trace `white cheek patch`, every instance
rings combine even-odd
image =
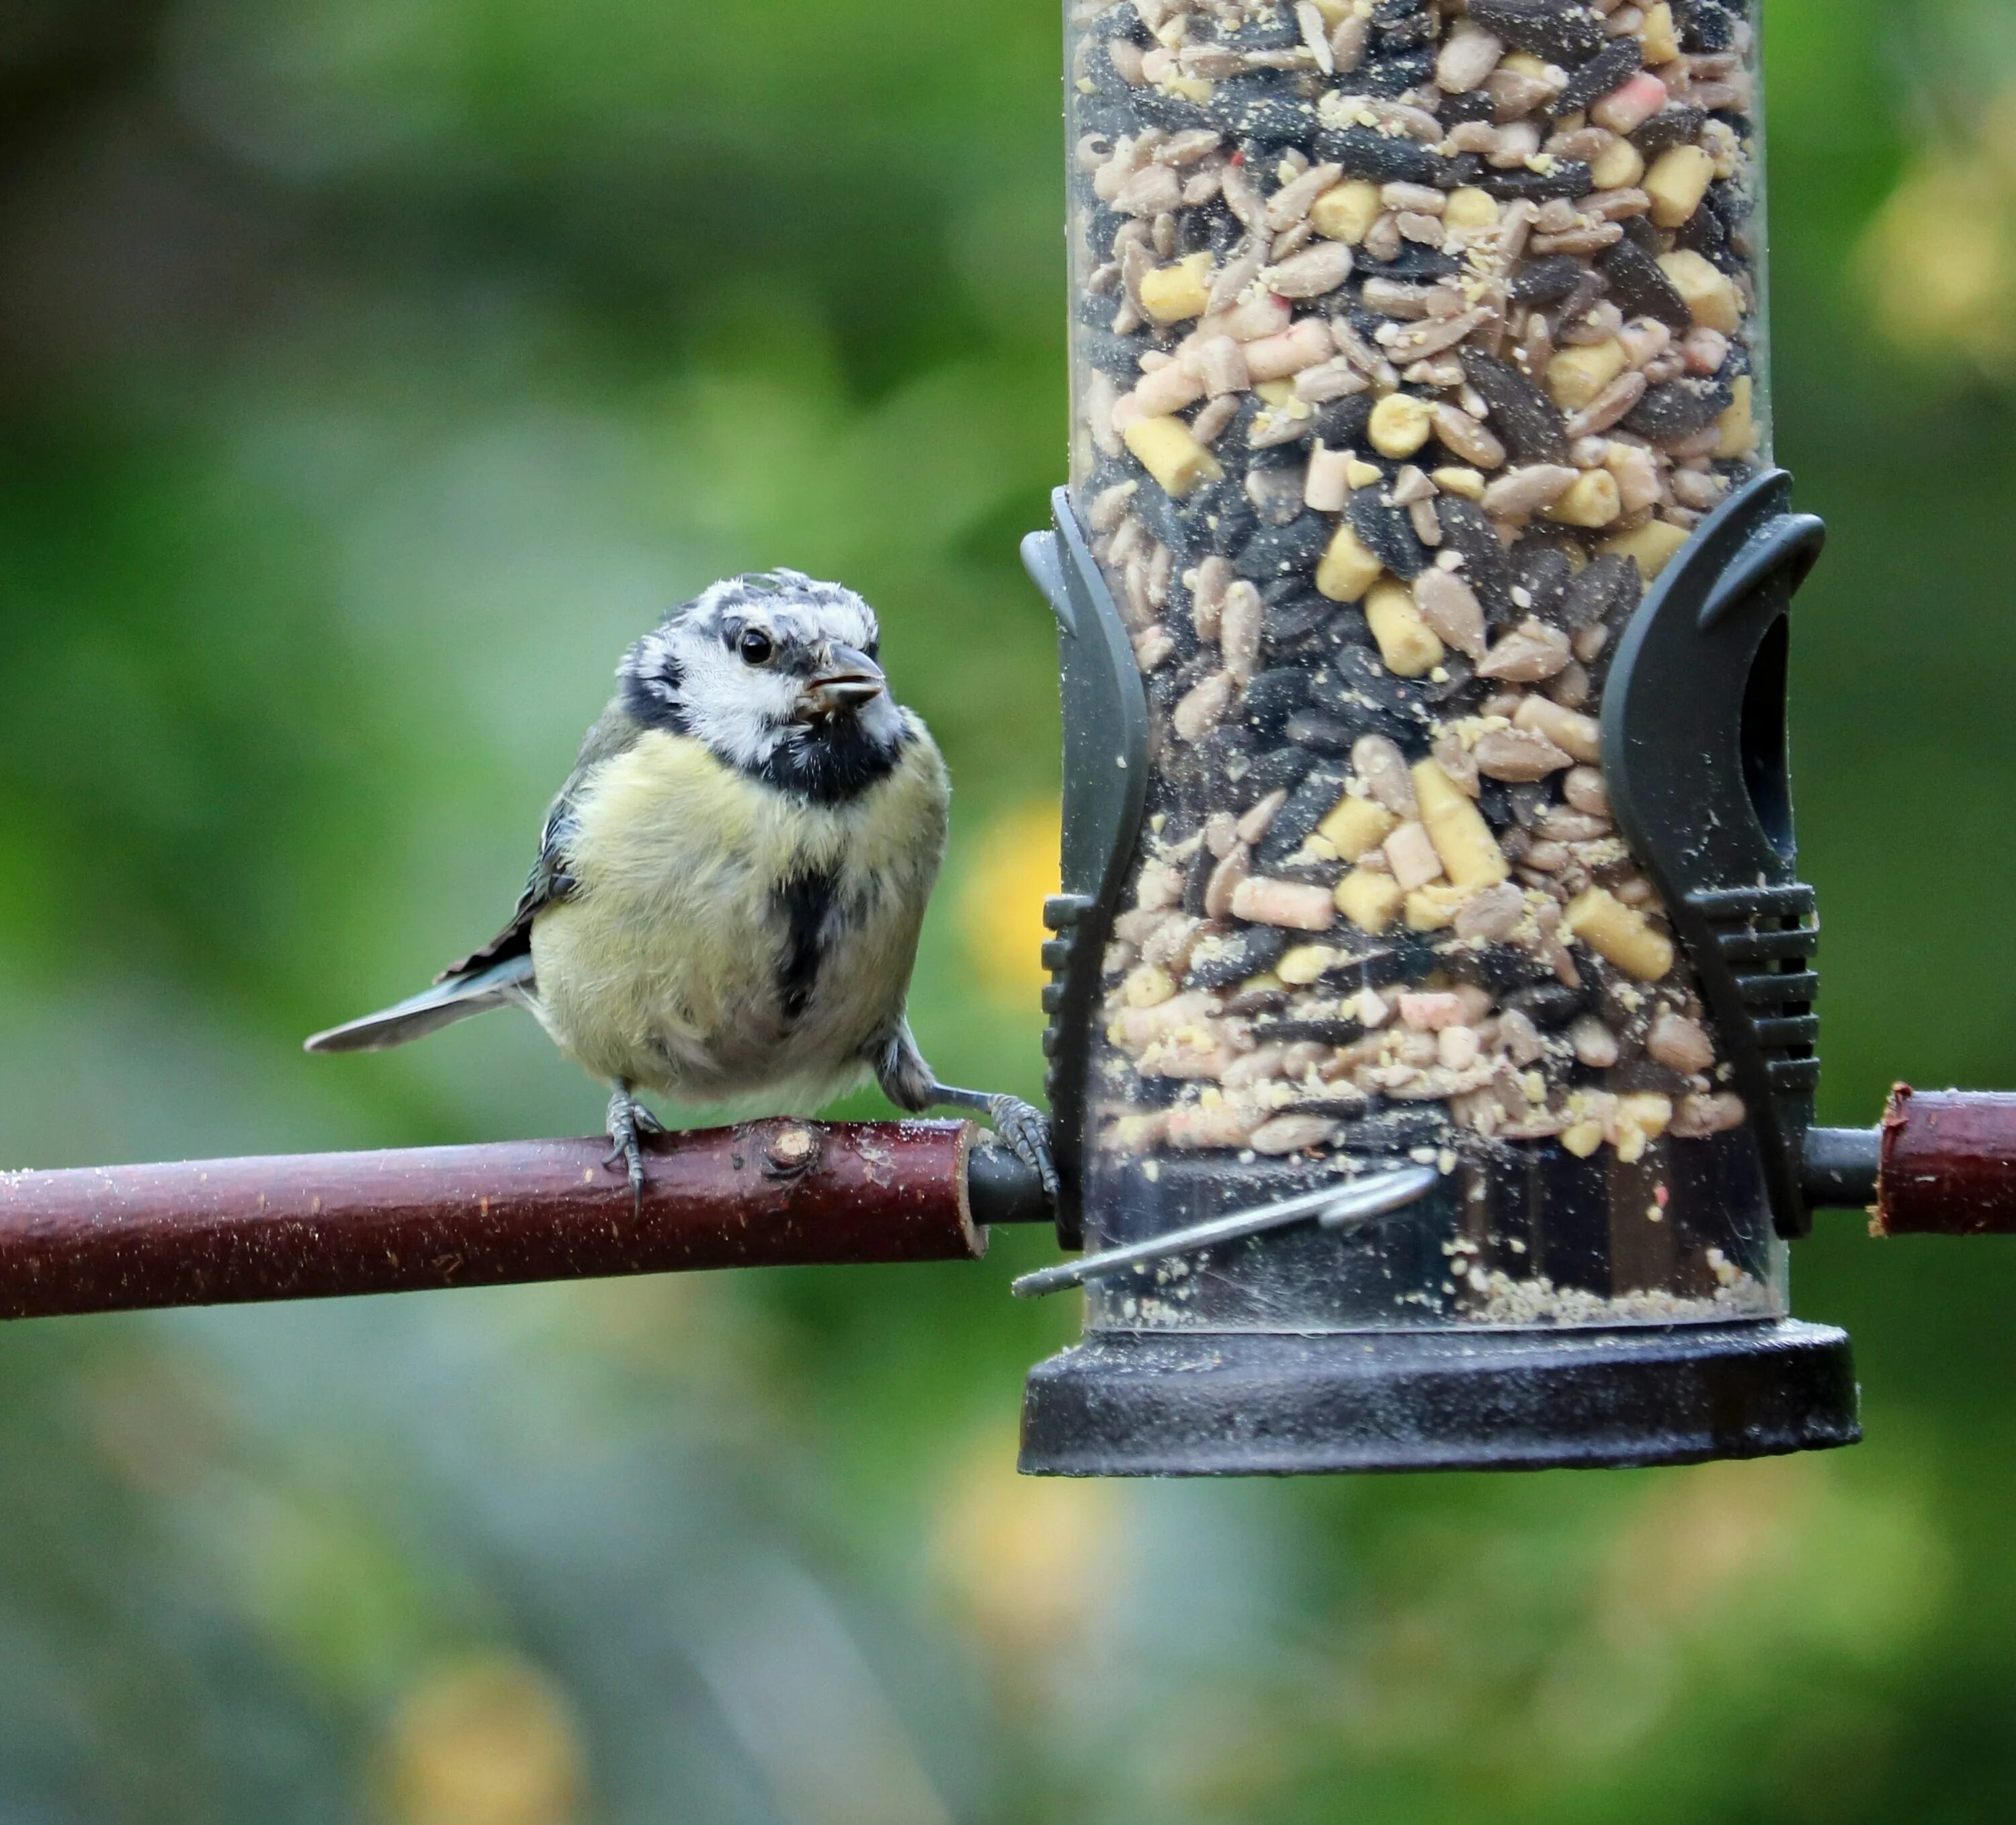
[[[722,649],[689,660],[682,698],[688,725],[692,733],[724,758],[743,767],[758,766],[769,758],[794,713],[798,689],[792,679],[773,671],[750,667]]]

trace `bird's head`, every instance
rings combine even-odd
[[[625,707],[639,722],[695,737],[725,762],[785,789],[826,800],[844,797],[887,773],[909,736],[909,719],[893,700],[877,660],[880,632],[873,611],[852,591],[787,569],[727,578],[675,610],[627,653],[617,674]]]

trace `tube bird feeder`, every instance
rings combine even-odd
[[[1060,1474],[1164,1474],[1667,1462],[1843,1445],[1859,1436],[1848,1338],[1791,1316],[1787,1244],[1806,1231],[1816,1046],[1814,895],[1797,875],[1784,730],[1787,610],[1823,539],[1770,460],[1757,20],[1737,0],[1677,0],[1623,9],[1574,0],[1070,0],[1066,43],[1073,414],[1071,481],[1024,556],[1059,621],[1067,747],[1063,894],[1048,909],[1052,1103],[1085,1260],[1031,1285],[1085,1284],[1086,1340],[1031,1377],[1022,1465]]]

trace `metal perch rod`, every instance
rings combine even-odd
[[[1036,1175],[963,1122],[920,1121],[834,1125],[772,1120],[654,1139],[640,1211],[622,1175],[604,1168],[602,1138],[0,1174],[0,1317],[12,1318],[747,1266],[974,1260],[985,1252],[985,1224],[1048,1218]]]

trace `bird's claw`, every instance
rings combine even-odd
[[[620,1161],[624,1164],[632,1196],[633,1210],[639,1215],[646,1178],[640,1137],[665,1132],[664,1125],[625,1089],[618,1089],[611,1097],[607,1114],[607,1132],[613,1146],[602,1162],[606,1168],[614,1168]]]
[[[998,1094],[989,1096],[987,1106],[989,1119],[998,1136],[1015,1156],[1038,1172],[1047,1197],[1054,1201],[1059,1195],[1060,1184],[1050,1144],[1049,1122],[1030,1103],[1010,1095]]]

